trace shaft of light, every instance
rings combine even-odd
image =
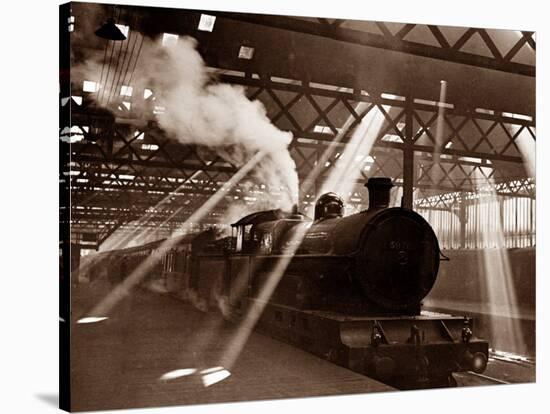
[[[357,180],[361,174],[361,169],[366,159],[370,154],[371,150],[383,124],[385,117],[377,107],[372,107],[369,112],[363,119],[354,132],[342,155],[338,158],[332,171],[325,181],[322,186],[322,193],[332,191],[339,194],[343,197],[345,202],[349,201],[351,189],[356,185]],[[389,106],[383,105],[384,110],[389,111]]]
[[[508,252],[506,247],[502,222],[502,218],[499,214],[499,220],[491,223],[488,219],[480,220],[480,227],[481,236],[485,246],[482,250],[479,258],[482,264],[480,272],[483,277],[482,284],[486,291],[484,296],[488,302],[492,336],[496,346],[507,348],[511,347],[513,351],[522,353],[526,351],[521,327],[517,318],[519,311]],[[481,182],[481,186],[478,190],[479,197],[476,199],[482,212],[486,212],[487,218],[491,209],[499,209],[498,196],[496,192],[494,180],[485,176],[476,170],[476,178]]]
[[[353,123],[355,119],[351,114],[346,120],[342,127],[336,136],[332,139],[315,166],[310,172],[306,178],[302,187],[302,191],[306,193],[310,191],[312,186],[315,181],[323,172],[326,163],[332,156]],[[373,107],[367,108],[368,104],[364,102],[359,102],[354,110],[364,118]],[[350,145],[347,142],[346,146]],[[364,113],[365,109],[367,113]]]
[[[142,217],[137,220],[136,227],[126,235],[117,235],[116,232],[107,240],[105,242],[107,247],[101,250],[106,250],[110,249],[114,250],[127,246],[141,236],[141,235],[148,230],[140,228],[143,226],[151,222],[155,215],[154,211],[160,208],[169,202],[172,196],[177,193],[189,182],[197,178],[203,171],[199,170],[186,179],[174,190],[169,193],[154,206],[152,207],[153,211],[145,213]],[[215,161],[214,160],[206,162],[207,167]]]
[[[215,345],[219,339],[219,333],[223,326],[225,321],[215,315],[217,317],[207,318],[200,331],[194,334],[192,342],[185,348],[185,353],[191,352],[199,355],[207,349],[211,349],[211,345]],[[245,295],[248,288],[248,274],[254,274],[257,268],[260,263],[257,261],[253,261],[250,269],[242,268],[236,277],[232,281],[230,296],[238,301]],[[222,303],[222,296],[214,294],[218,302],[219,309],[225,318],[231,317],[231,310],[226,307],[227,303]],[[222,359],[216,362],[222,363]],[[240,332],[239,327],[236,332]]]
[[[285,251],[276,261],[267,279],[261,288],[258,297],[250,302],[250,306],[247,311],[235,334],[227,346],[221,360],[222,365],[231,369],[235,363],[256,324],[261,316],[268,301],[286,270],[308,229],[310,225],[304,224],[293,228],[289,243],[290,248]],[[323,192],[342,185],[343,175],[347,173],[355,175],[353,182],[361,170],[351,173],[348,161],[351,156],[356,157],[357,151],[362,150],[368,155],[383,123],[383,114],[375,112],[374,107],[371,107],[354,132],[344,152],[349,155],[342,162],[343,154],[338,160],[340,164],[340,169],[334,168],[327,180],[328,184],[323,185]],[[335,146],[328,146],[321,158],[322,162],[318,162],[317,166],[312,170],[306,179],[308,184],[315,180],[324,168],[325,163],[333,153]],[[352,122],[351,116],[346,122],[338,137],[340,141]]]
[[[263,311],[266,302],[270,297],[291,260],[291,256],[283,256],[278,260],[276,265],[267,281],[262,288],[259,300],[253,301],[232,339],[226,347],[223,355],[221,361],[223,365],[231,368],[234,364],[250,335]],[[315,166],[310,172],[303,182],[302,191],[305,193],[309,192],[315,181],[322,173],[325,168],[325,163],[331,158],[339,144],[347,133],[355,118],[350,115],[337,135],[330,143],[325,150]],[[237,286],[236,292],[232,294],[240,298],[244,293],[247,287],[247,282]],[[294,234],[293,241],[301,241],[305,235],[306,229],[304,228],[302,232]],[[368,105],[364,102],[360,102],[354,110],[361,114]],[[254,274],[256,269],[254,263],[250,273]],[[293,253],[297,248],[297,246],[293,248]]]
[[[149,255],[135,270],[111,291],[99,304],[94,307],[90,313],[92,315],[105,315],[109,313],[118,302],[128,296],[132,288],[138,284],[161,259],[160,255]],[[230,190],[248,174],[261,160],[266,154],[262,151],[257,153],[227,181],[223,185],[216,193],[212,196],[194,213],[189,217],[183,225],[189,222],[198,222],[222,200]],[[172,248],[177,241],[168,237],[157,249],[160,250],[166,250]]]
[[[221,359],[222,365],[231,369],[235,363],[256,324],[261,316],[266,305],[299,246],[298,241],[301,241],[305,235],[309,226],[305,225],[299,225],[294,228],[296,232],[290,237],[289,249],[282,254],[276,261],[266,281],[261,288],[259,294],[255,299],[250,301],[250,305],[244,318],[240,324],[235,335],[229,342]]]
[[[139,235],[134,239],[139,240],[139,243],[145,243],[149,241],[154,241],[152,240],[148,240],[146,239],[157,231],[156,227],[151,229],[147,229],[141,234]],[[158,228],[162,228],[162,226],[166,224],[173,218],[183,210],[184,206],[180,206],[182,207],[179,207],[173,212],[162,222],[158,225],[157,226]]]
[[[522,157],[525,169],[529,177],[536,177],[536,142],[535,137],[531,134],[527,128],[516,124],[509,124],[508,128],[513,137],[516,137],[515,142],[519,150]]]
[[[436,124],[436,129],[434,146],[433,157],[434,162],[439,161],[443,145],[444,127],[445,107],[447,88],[447,82],[441,79],[440,84],[440,93],[438,105],[438,114]]]

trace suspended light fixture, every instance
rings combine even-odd
[[[95,31],[95,34],[99,37],[104,38],[109,40],[118,41],[126,40],[126,37],[118,27],[117,27],[113,18],[109,18],[100,28]]]

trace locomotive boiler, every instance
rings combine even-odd
[[[411,210],[402,208],[388,208],[390,189],[392,185],[390,178],[371,178],[367,185],[369,192],[369,209],[343,218],[344,204],[336,194],[328,193],[321,196],[316,205],[314,221],[310,222],[302,216],[295,214],[274,221],[258,222],[266,217],[256,214],[253,218],[255,225],[250,228],[251,240],[259,241],[259,246],[249,245],[247,250],[252,253],[259,247],[262,255],[285,254],[300,228],[304,225],[307,229],[275,293],[273,300],[301,308],[322,309],[356,314],[419,315],[421,301],[431,289],[435,282],[439,265],[440,253],[437,239],[430,225],[419,215]],[[245,218],[234,225],[250,224],[251,218]],[[280,231],[279,227],[292,227],[286,231]],[[294,286],[285,286],[292,283],[291,279],[295,279]],[[267,238],[271,243],[262,243]],[[246,228],[239,233],[246,234]]]

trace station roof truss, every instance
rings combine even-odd
[[[362,187],[368,176],[390,176],[398,187],[404,185],[404,153],[414,156],[413,177],[416,206],[445,208],[447,194],[463,194],[479,190],[479,177],[493,181],[498,194],[535,197],[534,179],[526,173],[518,141],[519,137],[535,140],[534,82],[536,45],[533,32],[313,18],[117,6],[120,22],[128,25],[129,35],[118,54],[139,66],[139,44],[146,36],[155,37],[167,33],[194,36],[209,70],[220,82],[244,86],[249,99],[261,101],[273,125],[294,135],[289,149],[301,180],[307,178],[329,145],[335,149],[309,194],[300,192],[302,207],[311,206],[322,181],[329,175],[360,121],[371,111],[377,110],[384,119],[370,152],[354,159],[354,168],[361,169],[350,201],[359,209],[367,206],[367,196]],[[95,234],[95,248],[119,228],[133,233],[134,227],[166,229],[166,236],[180,225],[240,168],[203,146],[179,144],[161,129],[156,121],[155,91],[120,81],[103,101],[108,110],[97,110],[98,93],[72,81],[62,70],[60,152],[64,153],[60,185],[71,193],[70,219],[74,233]],[[103,56],[115,48],[114,42],[95,37],[92,30],[114,12],[109,6],[72,3],[73,28],[70,47],[73,64]],[[250,206],[267,194],[276,197],[277,191],[259,184],[234,186],[205,221],[217,222],[222,212],[234,199],[245,199]],[[212,32],[197,31],[197,25],[202,14],[217,17]],[[450,84],[443,112],[438,101],[440,79]],[[255,49],[252,59],[238,59],[238,49],[243,45]],[[116,71],[117,59],[104,59],[104,69]],[[438,113],[443,133],[436,140]],[[274,38],[278,41],[277,52],[271,46]],[[351,122],[351,128],[343,132],[343,124]],[[85,17],[91,7],[93,18]]]

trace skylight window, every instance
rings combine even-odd
[[[165,33],[163,35],[162,41],[162,45],[166,47],[176,46],[179,36],[175,34]]]
[[[212,32],[213,30],[216,18],[217,17],[205,14],[201,14],[201,15],[198,26],[198,30]]]
[[[502,112],[502,115],[505,117],[510,117],[516,119],[524,120],[528,121],[532,121],[532,117],[527,115],[512,113],[506,112]]]
[[[153,95],[153,91],[147,88],[144,89],[144,93],[143,95],[144,99],[147,99]]]
[[[133,90],[132,86],[122,85],[120,94],[124,96],[132,96]]]
[[[238,57],[241,59],[245,59],[250,60],[253,58],[254,54],[254,49],[253,47],[245,46],[241,46],[239,50],[239,52]]]
[[[71,127],[65,127],[60,133],[60,141],[68,143],[74,143],[82,140],[84,137],[83,131],[88,132],[87,127],[82,127],[82,129],[78,126],[74,125]]]
[[[95,82],[86,80],[84,80],[83,85],[83,91],[92,93],[97,91],[99,89],[99,85]]]
[[[332,130],[329,128],[331,127],[320,125],[315,125],[314,128],[313,132],[318,133],[323,133],[328,134],[332,133]]]
[[[382,141],[391,142],[396,142],[403,143],[402,137],[396,134],[386,134],[382,139]]]
[[[481,108],[476,108],[475,112],[482,113],[490,115],[494,115],[494,111],[492,110]]]
[[[468,162],[477,163],[481,163],[484,161],[480,158],[472,157],[459,157],[459,160]]]
[[[381,96],[382,98],[387,99],[403,101],[407,100],[406,99],[405,97],[398,95],[386,93],[382,93]]]
[[[422,99],[416,98],[414,100],[415,104],[416,103],[435,106],[438,104],[435,101]]]

